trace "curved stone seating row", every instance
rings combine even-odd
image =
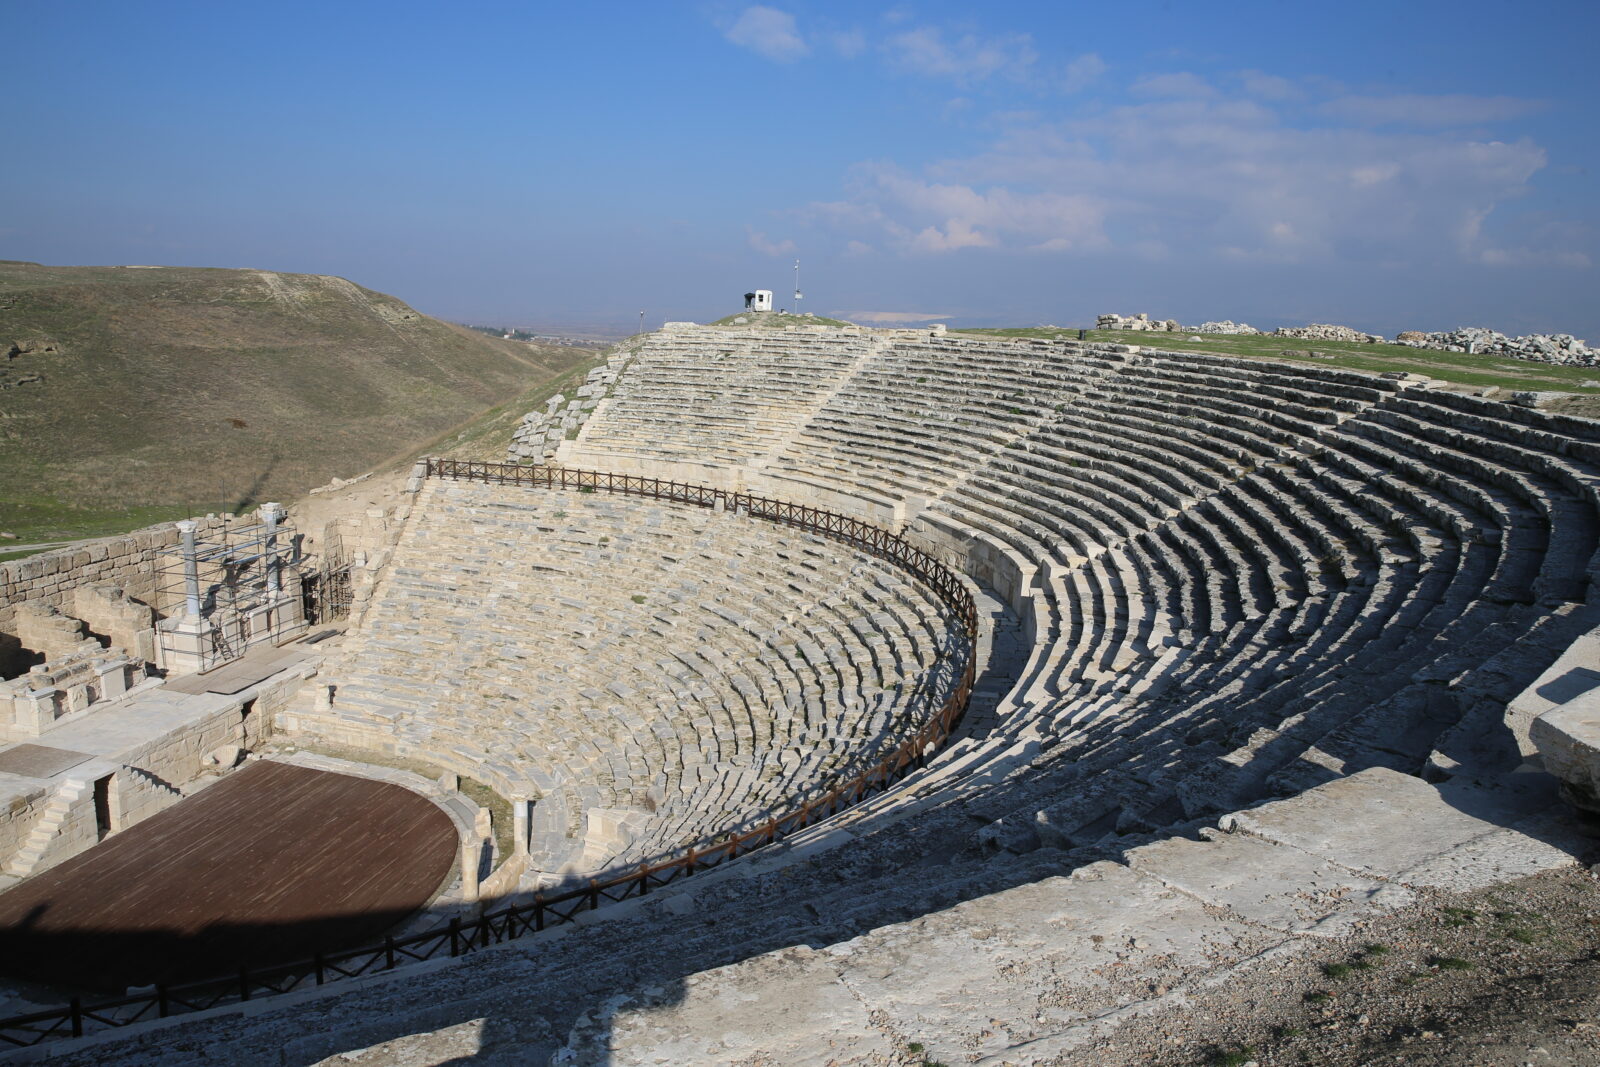
[[[1043,806],[1045,824],[1069,840],[1228,809],[1377,762],[1413,772],[1429,759],[1442,768],[1502,769],[1516,754],[1497,726],[1505,701],[1585,626],[1584,577],[1596,549],[1594,504],[1546,476],[1550,453],[1531,456],[1521,468],[1504,451],[1493,474],[1470,463],[1484,443],[1460,440],[1441,464],[1478,474],[1441,501],[1436,470],[1403,459],[1440,448],[1445,438],[1417,423],[1406,441],[1388,435],[1389,463],[1360,425],[1319,437],[1330,460],[1343,445],[1378,463],[1363,481],[1335,474],[1306,456],[1246,477],[1195,506],[1167,528],[1128,543],[1146,598],[1176,622],[1185,656],[1165,669],[1160,692],[1123,697],[1086,666],[1116,664],[1104,650],[1127,641],[1126,667],[1155,666],[1132,623],[1152,613],[1129,609],[1120,571],[1108,582],[1104,555],[1088,562],[1075,588],[1112,591],[1072,598],[1087,623],[1073,636],[1082,650],[1063,670],[1080,669],[1078,691],[1062,685],[1060,698],[1043,711],[1068,723],[1059,752],[1073,769],[1046,792],[1074,798]],[[1097,750],[1115,759],[1119,792],[1094,782]],[[1335,568],[1313,568],[1313,553],[1334,539],[1345,545]],[[1256,591],[1253,606],[1244,580],[1216,580],[1230,573],[1277,590],[1276,606]],[[1138,670],[1115,671],[1117,688],[1138,691]],[[1386,412],[1372,412],[1375,424],[1394,427]]]
[[[541,871],[590,873],[618,863],[636,863],[758,822],[878,759],[918,725],[909,709],[940,703],[960,677],[962,637],[934,596],[891,566],[812,535],[690,506],[561,491],[430,481],[360,629],[326,672],[338,688],[331,708],[295,707],[296,730],[337,742],[444,764],[514,797],[535,797],[533,862]]]
[[[606,418],[589,427],[583,436],[585,447],[715,463],[744,462],[766,451],[772,438],[791,431],[873,347],[871,338],[858,334],[784,334],[761,330],[719,331],[710,339],[689,340],[675,332],[652,335],[637,351],[613,391]],[[690,423],[676,418],[684,410],[695,410],[699,416]]]
[[[1037,426],[1051,411],[1121,364],[1116,358],[1063,360],[1057,347],[1020,349],[983,346],[963,346],[959,364],[937,343],[900,342],[876,354],[786,443],[767,466],[772,472],[804,476],[822,473],[839,483],[861,490],[899,495],[934,492]]]
[[[1020,710],[985,740],[995,752],[1041,731],[1049,738],[1021,807],[1004,818],[1077,843],[1219,811],[1377,763],[1408,771],[1500,766],[1510,755],[1496,708],[1582,627],[1597,545],[1600,427],[1355,373],[1111,346],[934,339],[888,343],[862,363],[796,431],[770,438],[765,471],[874,500],[924,500],[946,526],[977,530],[1038,570],[1032,587],[1049,610]]]

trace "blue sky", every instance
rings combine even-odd
[[[734,309],[747,287],[775,288],[786,306],[798,256],[809,309],[887,323],[930,317],[971,324],[1083,324],[1102,311],[1275,324],[1333,320],[1380,332],[1485,325],[1511,332],[1568,331],[1600,343],[1597,111],[1600,79],[1588,58],[1600,27],[1600,4],[1586,3],[949,3],[278,3],[274,4],[0,0],[8,60],[8,162],[0,170],[0,257],[56,263],[145,263],[249,267],[343,275],[449,319],[527,324],[712,318]]]

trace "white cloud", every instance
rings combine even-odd
[[[747,237],[749,246],[754,250],[762,254],[770,256],[785,255],[796,251],[796,245],[792,240],[786,239],[776,242],[770,240],[764,232],[754,230],[747,227]]]
[[[732,43],[749,49],[769,59],[780,62],[791,62],[809,55],[810,48],[798,31],[794,16],[778,9],[757,5],[746,8],[739,17],[725,32],[725,37]]]
[[[812,206],[827,218],[865,221],[885,233],[903,250],[920,253],[947,253],[966,248],[1003,246],[1067,248],[1100,247],[1106,243],[1101,229],[1102,209],[1096,198],[1056,192],[1028,193],[1001,187],[981,188],[965,184],[931,182],[906,175],[893,167],[868,164],[857,169],[855,210],[837,204]]]
[[[1061,80],[1061,89],[1068,93],[1080,92],[1099,79],[1107,69],[1107,65],[1097,53],[1086,53],[1075,58],[1065,65]]]
[[[1288,79],[1255,70],[1243,70],[1237,75],[1244,90],[1248,95],[1269,100],[1292,100],[1301,98],[1303,94],[1302,90]]]
[[[875,251],[874,247],[870,244],[857,240],[849,240],[846,245],[845,252],[847,255],[854,256],[867,255]]]
[[[1009,34],[985,39],[969,32],[947,40],[939,27],[923,26],[892,35],[884,45],[892,64],[901,70],[925,76],[950,79],[964,85],[981,82],[999,73],[1016,80],[1027,77],[1038,57],[1030,37],[1024,34]]]
[[[1349,179],[1352,185],[1359,188],[1374,185],[1394,179],[1400,175],[1402,169],[1395,163],[1377,163],[1355,167],[1349,171]]]
[[[969,247],[990,247],[998,243],[994,237],[974,229],[970,219],[952,218],[946,222],[944,230],[931,226],[925,228],[912,239],[909,246],[914,252],[946,252]]]
[[[828,35],[829,42],[837,53],[842,57],[848,59],[857,57],[866,49],[867,43],[865,34],[859,29],[836,31]]]
[[[1555,219],[1533,226],[1522,214],[1489,224],[1495,206],[1527,195],[1531,178],[1547,164],[1545,150],[1528,140],[1478,140],[1442,132],[1373,129],[1354,125],[1297,128],[1263,100],[1224,95],[1196,96],[1193,83],[1166,83],[1162,92],[1186,91],[1060,122],[1025,122],[1007,125],[984,151],[911,172],[888,163],[860,164],[851,172],[844,200],[810,206],[809,218],[838,232],[841,239],[875,243],[908,254],[950,254],[977,247],[1060,254],[1111,251],[1146,259],[1201,260],[1208,256],[1277,263],[1542,263],[1577,267],[1588,264],[1577,230]]]
[[[1203,79],[1189,72],[1175,72],[1166,74],[1145,76],[1134,83],[1130,91],[1139,97],[1207,98],[1216,96],[1218,91]]]
[[[1504,96],[1483,97],[1458,94],[1433,95],[1398,94],[1387,96],[1345,96],[1329,101],[1322,106],[1321,111],[1332,118],[1367,126],[1395,125],[1417,127],[1478,126],[1522,117],[1544,109],[1541,101]]]

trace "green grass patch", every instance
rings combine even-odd
[[[515,844],[513,811],[510,802],[491,789],[488,785],[467,777],[458,777],[458,791],[480,807],[489,810],[492,816],[492,827],[497,859],[502,862],[512,855]]]
[[[1253,1047],[1247,1045],[1232,1049],[1217,1048],[1212,1051],[1210,1058],[1210,1062],[1217,1067],[1240,1067],[1256,1058],[1256,1052]]]
[[[1497,932],[1502,936],[1522,944],[1530,945],[1542,940],[1553,932],[1550,924],[1537,914],[1506,910],[1497,910],[1491,914],[1496,924]]]
[[[742,326],[734,320],[743,318],[748,321],[741,325],[745,328],[757,328],[780,329],[789,326],[815,325],[837,327],[842,327],[855,325],[847,321],[818,315],[799,315],[777,312],[743,312],[714,321],[711,326],[736,327]]]
[[[1513,391],[1568,391],[1600,397],[1600,387],[1583,385],[1588,381],[1600,381],[1600,369],[1589,367],[1567,367],[1501,357],[1412,348],[1402,345],[1313,340],[1255,335],[1201,335],[1089,330],[1086,338],[1091,342],[1121,344],[1169,351],[1209,353],[1372,373],[1409,372],[1472,387],[1494,386]],[[965,329],[950,332],[978,336],[1076,340],[1076,330],[1035,327],[1029,328]],[[1310,350],[1330,358],[1321,359],[1304,356]],[[1189,336],[1202,336],[1202,341],[1188,341]],[[1285,352],[1302,353],[1290,357]]]
[[[36,544],[114,536],[163,522],[223,509],[228,502],[220,500],[196,501],[191,504],[174,504],[119,507],[113,506],[76,505],[53,497],[30,495],[0,498],[0,529],[17,535],[16,544]]]
[[[1313,1004],[1324,1004],[1332,1001],[1334,998],[1332,994],[1325,991],[1313,991],[1304,995],[1304,1001]]]
[[[1442,971],[1466,971],[1474,969],[1475,965],[1469,961],[1454,957],[1429,957],[1429,965],[1437,968]]]

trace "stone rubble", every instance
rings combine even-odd
[[[1105,314],[1097,317],[1095,330],[1115,330],[1173,332],[1200,332],[1181,327],[1176,320],[1152,320],[1145,312],[1132,316],[1123,316],[1115,314]]]
[[[1405,331],[1397,336],[1395,343],[1413,347],[1489,355],[1568,366],[1600,366],[1600,350],[1589,347],[1586,342],[1569,334],[1545,335],[1541,334],[1513,337],[1484,328],[1467,327],[1452,331],[1424,333],[1419,331]]]
[[[1290,338],[1317,340],[1330,340],[1360,343],[1382,343],[1386,341],[1384,336],[1365,333],[1346,326],[1327,324],[1313,324],[1303,327],[1281,327],[1273,331],[1272,336]]]
[[[530,412],[523,416],[514,432],[509,454],[512,461],[548,462],[564,440],[574,439],[602,401],[610,395],[613,385],[630,360],[630,354],[623,352],[609,358],[606,363],[591,370],[570,399],[559,392],[547,400],[545,410]]]
[[[1366,333],[1343,325],[1313,324],[1300,327],[1281,327],[1271,332],[1270,336],[1314,340],[1329,340],[1359,343],[1389,343],[1411,347],[1496,356],[1568,366],[1600,366],[1600,350],[1589,347],[1585,341],[1568,334],[1537,334],[1513,337],[1486,328],[1470,327],[1438,332],[1402,331],[1391,341],[1381,335]],[[1203,323],[1192,327],[1182,326],[1175,320],[1156,320],[1142,313],[1132,316],[1109,314],[1098,316],[1095,329],[1198,334],[1256,335],[1262,333],[1246,324],[1229,321]]]

